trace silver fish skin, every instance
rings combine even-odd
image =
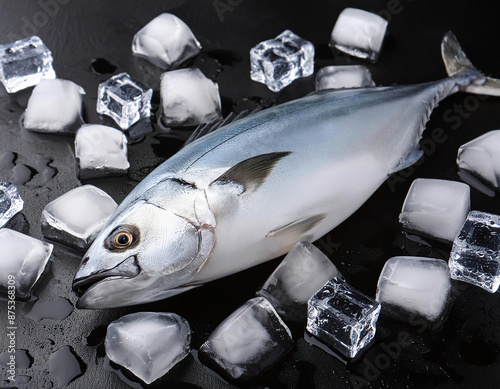
[[[98,309],[137,304],[163,299],[266,261],[288,252],[295,243],[302,240],[313,242],[341,223],[359,208],[391,174],[416,162],[422,154],[418,145],[433,108],[443,99],[457,91],[476,92],[498,96],[500,90],[498,81],[485,77],[470,64],[452,34],[448,32],[442,43],[443,56],[450,78],[418,85],[382,87],[319,92],[257,113],[229,124],[189,144],[157,168],[132,191],[118,208],[86,254],[74,280],[73,288],[80,297],[77,306],[83,308]]]

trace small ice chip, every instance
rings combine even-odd
[[[415,179],[410,188],[402,208],[399,218],[400,222],[404,228],[412,232],[419,233],[442,240],[453,242],[464,222],[467,215],[470,210],[470,189],[468,185],[459,182],[436,179]]]
[[[98,89],[97,108],[97,113],[110,116],[124,131],[141,119],[150,117],[152,89],[147,89],[138,83],[133,81],[127,73],[121,73],[112,77],[99,85]]]
[[[0,237],[1,256],[0,265],[0,294],[7,297],[9,289],[9,285],[15,285],[15,293],[16,299],[24,300],[30,297],[31,291],[34,286],[41,276],[46,266],[52,252],[53,245],[41,241],[15,231],[5,228],[0,228]]]
[[[471,211],[468,216],[460,232],[454,242],[450,257],[449,264],[451,276],[454,279],[472,284],[480,287],[492,293],[496,292],[500,285],[500,216],[488,213],[477,211]]]
[[[80,179],[85,179],[103,177],[114,175],[126,175],[130,165],[127,158],[127,140],[125,136],[121,131],[111,127],[93,124],[83,125],[77,132],[75,138],[75,154],[79,168],[79,175]]]
[[[252,80],[266,84],[269,89],[275,92],[279,91],[300,77],[307,77],[314,73],[314,58],[315,50],[313,44],[301,38],[289,30],[286,30],[275,38],[260,43],[251,49],[250,53],[251,67],[251,78]]]
[[[340,14],[332,31],[330,41],[330,46],[335,48],[352,56],[370,60],[372,63],[378,60],[386,32],[388,22],[378,15],[360,9],[352,8],[346,8]]]
[[[87,185],[73,189],[49,203],[44,209],[42,213],[42,232],[45,237],[78,249],[87,249],[101,230],[107,220],[116,209],[118,205],[110,196],[100,189],[91,185]]]
[[[189,59],[199,54],[201,50],[201,46],[188,26],[183,21],[173,14],[163,13],[152,20],[137,33],[134,37],[132,45],[132,51],[134,55],[145,58],[155,65],[163,69],[174,69]]]
[[[350,358],[354,357],[374,338],[376,330],[376,324],[380,311],[380,304],[352,287],[338,278],[333,278],[308,301],[308,312],[307,331],[331,348]]]
[[[293,339],[290,331],[269,302],[264,297],[257,297],[248,301],[229,316],[219,325],[200,348],[199,353],[200,361],[224,377],[234,380],[242,381],[254,378],[270,368],[290,350],[293,345]]]
[[[12,217],[23,209],[23,205],[24,203],[18,192],[17,188],[13,184],[6,182],[0,180],[0,228],[6,225],[6,224]]]
[[[57,77],[52,66],[53,59],[50,51],[38,36],[32,36],[32,37],[16,41],[8,44],[0,45],[0,80],[4,86],[8,93],[13,93],[37,84],[43,79],[53,79]]]
[[[316,90],[331,89],[354,88],[358,88],[370,86],[374,86],[374,84],[370,70],[366,67],[362,65],[347,65],[343,66],[328,66],[320,69],[317,74],[315,83],[316,87]]]
[[[28,103],[23,122],[24,127],[37,132],[52,133],[74,133],[83,122],[81,115],[82,105],[82,97],[85,93],[83,88],[68,80],[56,79],[50,80],[43,80],[34,88]]]
[[[309,242],[298,242],[286,256],[280,264],[267,280],[264,284],[262,288],[257,294],[266,298],[274,307],[283,319],[294,321],[305,321],[307,314],[307,302],[328,280],[334,277],[342,277],[340,273],[333,263],[317,248]]]
[[[106,354],[110,360],[127,369],[147,384],[151,383],[164,375],[175,365],[187,356],[190,350],[191,332],[188,322],[177,314],[172,313],[138,312],[123,316],[109,324],[105,340],[105,346]]]
[[[418,318],[424,318],[428,323],[435,324],[443,318],[448,304],[451,287],[450,272],[446,261],[440,259],[417,257],[401,256],[389,259],[385,264],[379,277],[376,298],[382,305],[382,311],[397,319],[409,321]]]
[[[162,112],[161,121],[163,125],[167,127],[174,126],[190,126],[221,119],[221,104],[218,86],[216,83],[205,77],[203,73],[197,68],[191,68],[165,72],[161,77],[161,98]]]

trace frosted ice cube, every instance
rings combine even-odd
[[[290,331],[269,302],[264,297],[257,297],[248,301],[229,316],[220,324],[199,349],[199,358],[206,365],[224,377],[241,381],[253,378],[261,374],[273,365],[291,349],[293,342]]]
[[[125,130],[141,119],[150,117],[152,89],[147,89],[138,83],[132,80],[127,73],[121,73],[112,77],[99,85],[98,89],[97,108],[98,113],[110,116],[121,128]]]
[[[334,277],[342,277],[340,273],[333,263],[318,249],[310,243],[306,242],[298,242],[286,256],[276,269],[266,281],[261,289],[257,294],[268,299],[283,319],[294,321],[304,321],[307,316],[307,302],[328,280]]]
[[[221,119],[221,103],[219,94],[218,85],[209,79],[197,68],[191,68],[172,71],[164,73],[161,78],[161,95],[162,115],[161,120],[163,125],[168,126],[186,126],[195,125]]]
[[[478,286],[492,293],[496,292],[500,285],[500,216],[488,213],[477,211],[471,211],[468,216],[460,232],[454,242],[450,256],[449,265],[452,278]]]
[[[190,29],[183,21],[173,14],[163,13],[155,18],[142,28],[134,37],[132,45],[132,51],[134,55],[145,58],[155,65],[164,69],[174,69],[187,60],[199,54],[202,47]]]
[[[458,151],[457,159],[457,163],[460,168],[477,176],[496,189],[500,188],[500,130],[495,130],[486,133],[479,137],[461,146]]]
[[[73,189],[49,203],[44,209],[42,213],[42,232],[46,238],[80,249],[87,249],[100,231],[109,217],[117,209],[117,204],[108,194],[96,187],[91,185],[87,185]]]
[[[188,322],[177,314],[172,313],[138,312],[123,316],[109,324],[105,340],[105,348],[107,356],[110,360],[127,369],[147,384],[151,383],[164,375],[175,365],[187,356],[190,350],[191,332]]]
[[[82,97],[85,93],[83,88],[72,82],[67,80],[57,79],[51,80],[42,80],[33,90],[26,109],[23,122],[25,128],[39,132],[43,132],[52,133],[56,132],[70,133],[75,132],[83,122],[81,115],[82,105]]]
[[[0,180],[0,228],[2,228],[12,217],[23,209],[23,205],[24,203],[18,192],[17,188],[13,184],[5,182]]]
[[[376,324],[380,311],[380,304],[352,287],[338,278],[333,278],[308,301],[308,312],[307,331],[331,348],[350,358],[354,357],[374,338],[376,330]]]
[[[10,284],[14,282],[15,290],[16,298],[24,300],[30,297],[31,290],[41,276],[46,266],[52,252],[53,245],[41,241],[15,231],[5,228],[0,228],[0,235],[1,258],[0,263],[0,294],[7,296]],[[12,276],[15,281],[9,281]]]
[[[346,8],[340,14],[332,31],[330,41],[330,46],[334,47],[338,50],[353,56],[369,60],[375,62],[378,60],[386,32],[388,22],[378,15],[360,9],[352,8]]]
[[[8,44],[0,45],[0,79],[8,93],[13,93],[37,84],[43,79],[54,79],[56,75],[52,65],[53,58],[50,51],[38,36],[32,36],[32,37],[16,41]]]
[[[83,125],[77,132],[75,138],[75,154],[79,168],[79,178],[85,179],[110,176],[111,175],[126,175],[130,165],[127,158],[127,140],[124,134],[120,131],[114,128],[101,125],[92,124],[88,125]]]
[[[447,241],[452,242],[460,230],[470,209],[470,189],[468,185],[459,182],[435,179],[416,179],[412,184],[403,205],[399,219],[404,228],[413,232],[419,233]]]
[[[366,67],[362,65],[346,65],[344,66],[328,66],[320,69],[316,76],[316,90],[331,89],[354,88],[366,87],[375,85],[372,79],[371,71]]]
[[[437,323],[445,315],[451,289],[451,280],[448,265],[444,260],[431,258],[401,256],[389,259],[385,264],[379,277],[376,298],[382,305],[382,311],[396,318],[408,321],[420,317],[431,323]]]
[[[279,91],[291,83],[298,78],[310,76],[314,70],[314,58],[315,50],[313,44],[301,38],[289,30],[285,31],[273,39],[261,42],[250,50],[251,70],[251,78],[252,80],[266,84],[269,89],[275,92]]]

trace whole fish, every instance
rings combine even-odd
[[[432,110],[441,100],[458,91],[500,96],[500,81],[486,77],[473,67],[461,49],[453,34],[447,33],[442,42],[442,54],[449,77],[442,80],[418,85],[382,87],[319,92],[254,114],[229,124],[189,144],[157,168],[131,192],[111,217],[84,257],[73,283],[73,288],[79,296],[77,307],[97,309],[144,303],[169,297],[216,279],[245,269],[284,254],[299,240],[314,241],[341,223],[359,208],[391,174],[416,162],[421,156],[419,142]]]

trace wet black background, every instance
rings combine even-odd
[[[72,80],[86,89],[84,104],[86,122],[116,126],[109,118],[100,118],[95,111],[97,85],[115,73],[126,71],[134,78],[155,90],[154,102],[157,109],[160,70],[147,62],[132,56],[130,48],[134,33],[161,12],[173,12],[188,24],[203,46],[203,53],[193,61],[206,75],[218,82],[225,114],[300,97],[314,89],[314,77],[298,80],[278,94],[249,79],[249,49],[260,41],[274,37],[288,28],[316,46],[315,69],[334,64],[364,63],[341,55],[333,55],[327,45],[337,15],[345,7],[352,6],[383,13],[390,20],[384,49],[378,64],[368,64],[377,85],[420,83],[445,77],[439,47],[442,36],[448,30],[454,31],[472,62],[487,74],[500,76],[499,32],[498,15],[486,1],[306,1],[137,1],[17,0],[0,2],[0,44],[37,33],[52,51],[58,77]],[[295,348],[288,357],[263,378],[252,383],[250,387],[291,388],[426,388],[430,387],[497,388],[500,375],[500,315],[499,296],[468,285],[460,285],[448,320],[440,331],[430,332],[421,324],[406,325],[380,318],[375,344],[355,361],[346,365],[303,340],[299,328]],[[500,98],[480,99],[458,94],[447,99],[433,112],[424,140],[426,154],[419,166],[395,175],[349,220],[316,243],[334,262],[352,285],[369,295],[374,295],[379,272],[387,259],[395,255],[422,255],[447,259],[449,247],[433,243],[433,248],[413,242],[399,230],[398,215],[408,188],[415,177],[430,177],[457,180],[455,160],[458,147],[470,139],[500,126]],[[86,366],[86,373],[69,384],[67,388],[128,388],[113,372],[105,370],[101,338],[107,323],[127,313],[146,310],[175,312],[187,318],[193,328],[193,346],[196,350],[222,319],[253,295],[277,264],[277,260],[165,301],[141,306],[103,311],[75,311],[65,320],[31,320],[18,312],[17,348],[28,350],[33,359],[32,367],[17,372],[32,377],[26,388],[58,388],[57,377],[49,372],[48,361],[50,354],[68,344]],[[33,88],[9,96],[0,86],[0,153],[14,152],[14,161],[0,162],[0,179],[16,181],[25,202],[23,217],[17,216],[13,227],[41,239],[40,214],[47,203],[80,184],[77,179],[71,137],[39,136],[20,130],[18,123]],[[86,181],[103,189],[119,202],[148,173],[180,147],[187,132],[169,132],[154,126],[154,131],[129,147],[130,172],[127,177]],[[71,280],[82,255],[56,244],[51,269],[34,295],[44,302],[61,297],[77,301],[70,289]],[[162,381],[158,387],[226,388],[231,387],[209,373],[191,355]],[[500,214],[499,201],[472,190],[472,208]],[[0,326],[6,327],[6,302],[0,303]],[[96,58],[104,58],[93,69],[91,65]],[[2,335],[0,342],[2,352],[7,339]]]

